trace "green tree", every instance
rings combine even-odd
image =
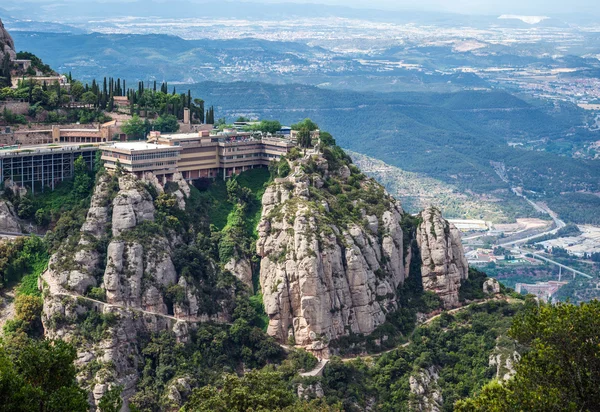
[[[457,402],[456,411],[507,411],[511,410],[544,411],[586,411],[597,410],[600,403],[600,317],[600,301],[593,301],[579,306],[563,303],[555,305],[530,306],[525,314],[516,318],[508,334],[528,349],[516,367],[516,375],[504,384],[494,382],[485,386],[479,395],[474,398]]]
[[[181,411],[188,412],[222,412],[271,411],[285,408],[294,404],[297,400],[294,394],[283,379],[281,373],[266,370],[264,371],[252,371],[240,378],[236,375],[226,375],[223,379],[223,384],[220,389],[210,385],[194,390],[189,401]]]
[[[103,395],[98,404],[99,412],[119,412],[123,404],[123,401],[121,397],[121,394],[123,390],[123,385],[116,385],[110,389]]]
[[[263,120],[255,127],[259,130],[264,133],[268,133],[273,134],[277,133],[281,128],[282,126],[280,122],[275,120]]]
[[[308,118],[307,118],[302,121],[298,123],[292,125],[291,128],[294,130],[300,131],[304,129],[308,129],[310,131],[315,131],[319,129],[318,125]]]
[[[128,137],[136,139],[143,139],[146,134],[146,126],[143,120],[139,116],[135,115],[132,118],[124,122],[121,129]]]
[[[97,99],[98,101],[97,95],[90,91],[86,91],[81,97],[81,100],[87,105],[91,107],[97,104]]]
[[[40,341],[25,339],[10,339],[0,344],[0,403],[2,410],[20,412],[38,411],[43,412],[84,412],[88,410],[88,406],[86,393],[78,387],[75,379],[76,373],[74,362],[76,358],[76,350],[70,345],[63,341],[57,340],[53,341],[47,340]]]
[[[298,132],[297,141],[298,145],[303,148],[306,148],[311,147],[312,143],[311,132],[308,128],[304,127]]]
[[[29,219],[34,216],[35,211],[33,201],[29,195],[27,195],[19,199],[17,210],[17,214],[20,218],[25,219]]]
[[[160,116],[155,120],[153,124],[154,130],[158,130],[162,133],[173,133],[178,131],[180,127],[176,116],[172,115],[168,115],[164,116]]]
[[[326,132],[321,132],[320,135],[320,141],[323,146],[327,147],[336,146],[336,141],[330,133]]]
[[[73,193],[76,195],[77,199],[82,199],[88,196],[93,182],[88,170],[87,164],[81,155],[74,161],[74,178]]]
[[[78,81],[76,81],[71,84],[71,88],[70,91],[71,95],[76,101],[80,99],[85,92],[85,89],[82,83]]]
[[[40,226],[47,226],[50,222],[50,215],[45,209],[41,208],[35,212],[35,219],[36,223]]]

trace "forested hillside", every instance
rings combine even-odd
[[[522,186],[527,190],[535,191],[541,197],[552,198],[563,192],[587,191],[594,192],[600,190],[600,162],[567,157],[548,152],[527,150],[519,147],[510,147],[508,143],[546,138],[550,141],[585,141],[598,138],[594,134],[578,127],[583,121],[583,113],[572,106],[534,106],[507,93],[499,91],[468,91],[446,94],[418,93],[361,93],[345,91],[335,91],[301,85],[279,86],[257,83],[203,83],[192,87],[193,91],[204,96],[216,105],[220,114],[231,119],[241,115],[280,119],[284,122],[291,123],[302,117],[310,117],[335,134],[343,147],[371,156],[407,171],[418,173],[457,185],[463,190],[472,190],[477,193],[488,193],[498,189],[506,190],[513,186]],[[504,164],[509,183],[504,182],[496,173],[490,162]],[[567,203],[579,208],[576,204],[565,198]]]

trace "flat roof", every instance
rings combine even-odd
[[[159,144],[149,143],[142,141],[137,141],[135,142],[116,142],[100,146],[100,147],[104,149],[114,148],[118,149],[134,151],[139,150],[156,150],[160,149],[169,150],[180,150],[181,148],[177,146],[161,145]]]
[[[172,140],[175,139],[183,139],[198,138],[202,138],[202,136],[200,136],[198,132],[193,132],[195,133],[187,133],[167,134],[162,134],[158,137],[159,139],[163,138]]]

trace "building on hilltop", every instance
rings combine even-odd
[[[10,181],[23,188],[29,187],[33,194],[37,191],[43,191],[46,186],[53,189],[57,183],[73,177],[74,169],[74,161],[81,156],[91,170],[93,169],[97,147],[92,144],[72,144],[68,145],[44,146],[31,146],[23,149],[16,146],[10,146],[6,148],[0,148],[0,182]]]
[[[274,137],[258,137],[252,132],[231,132],[212,134],[207,130],[192,133],[164,134],[152,131],[147,142],[123,143],[113,143],[100,146],[107,170],[115,170],[119,161],[125,171],[141,176],[148,171],[167,180],[172,178],[173,173],[180,172],[185,180],[222,177],[224,179],[256,167],[268,166],[272,160],[278,160],[289,152],[295,145],[291,140]],[[169,156],[166,153],[178,153]],[[149,162],[141,162],[142,158]]]
[[[172,176],[177,170],[177,162],[180,158],[181,147],[162,145],[140,141],[138,142],[117,142],[106,145],[100,147],[105,168],[109,170],[114,170],[120,165],[125,172],[131,173],[141,176],[147,172],[151,172],[158,176]]]
[[[198,127],[199,131],[187,133],[163,134],[154,131],[150,133],[148,141],[137,141],[123,142],[110,140],[118,126],[114,120],[96,128],[84,129],[63,129],[56,125],[49,130],[24,131],[22,136],[14,132],[5,135],[0,146],[0,182],[10,181],[35,193],[47,187],[53,188],[60,181],[72,178],[74,161],[81,155],[91,169],[94,164],[96,154],[99,150],[106,169],[114,171],[120,166],[124,172],[140,177],[149,171],[167,182],[178,172],[188,181],[200,178],[227,178],[253,168],[268,166],[271,161],[280,159],[296,146],[292,140],[280,137],[264,137],[259,132],[210,132],[205,124]],[[43,136],[38,144],[23,145],[15,140],[25,139],[26,133]]]

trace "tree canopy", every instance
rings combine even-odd
[[[516,366],[516,375],[504,384],[493,382],[485,386],[479,395],[471,399],[457,402],[456,411],[502,411],[515,410],[542,411],[570,411],[597,410],[600,403],[600,317],[600,302],[594,301],[578,306],[563,303],[530,308],[524,315],[516,318],[508,334],[529,349]]]
[[[84,412],[88,410],[87,396],[85,392],[79,388],[75,379],[76,373],[74,362],[76,358],[76,351],[71,345],[59,340],[54,341],[48,340],[39,341],[26,339],[13,339],[6,343],[0,343],[0,403],[3,411],[26,412],[34,411],[45,412]]]

